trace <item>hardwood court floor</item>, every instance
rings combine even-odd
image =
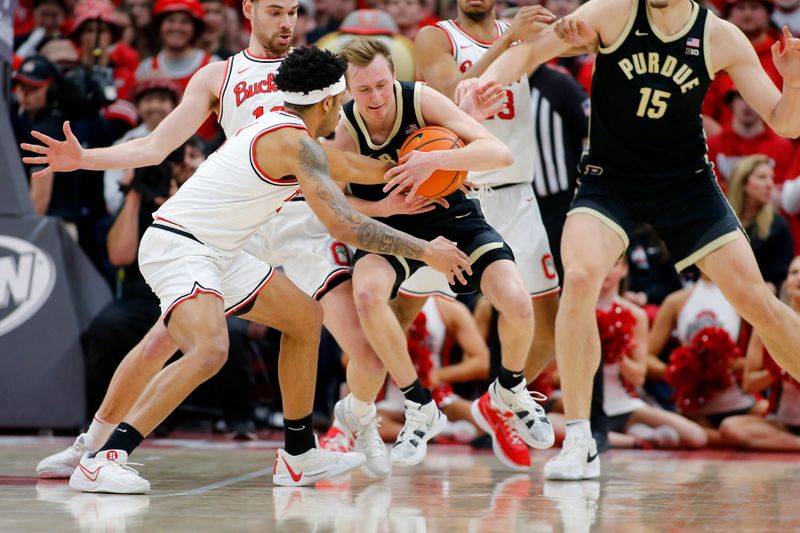
[[[800,455],[709,452],[610,451],[602,455],[603,477],[598,481],[570,482],[544,482],[541,465],[555,452],[535,452],[532,474],[507,473],[490,453],[477,453],[461,446],[432,446],[423,465],[410,469],[396,469],[391,479],[375,483],[358,472],[308,488],[295,489],[271,486],[274,441],[240,445],[218,441],[158,440],[134,453],[133,460],[147,465],[139,470],[151,481],[153,491],[147,496],[89,495],[72,491],[65,482],[37,481],[33,469],[40,458],[71,443],[68,439],[28,437],[0,437],[0,532],[56,531],[129,532],[203,532],[238,531],[397,533],[477,532],[484,533],[565,532],[800,531]]]

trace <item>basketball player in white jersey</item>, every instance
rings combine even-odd
[[[34,158],[49,166],[41,173],[72,170],[79,167],[96,169],[131,168],[156,164],[195,132],[210,113],[215,112],[228,138],[266,112],[281,108],[284,100],[273,79],[289,48],[298,8],[297,0],[246,0],[243,5],[244,16],[251,21],[253,31],[248,48],[224,62],[212,63],[200,69],[190,82],[178,107],[147,137],[102,149],[84,151],[66,126],[67,143],[52,148],[24,146],[45,155]],[[386,477],[391,471],[388,452],[378,436],[373,401],[385,377],[385,369],[362,333],[352,300],[351,255],[348,247],[330,236],[304,201],[285,204],[279,217],[259,231],[248,245],[248,251],[274,266],[282,265],[289,278],[304,292],[321,302],[324,312],[324,324],[350,358],[348,371],[351,393],[348,402],[359,421],[357,447],[367,454],[366,470],[374,477]],[[124,417],[149,381],[175,352],[176,346],[160,321],[126,357],[116,370],[103,402],[86,433],[79,436],[72,446],[41,461],[36,469],[40,477],[69,477],[85,451],[95,451]],[[422,200],[409,204],[394,196],[375,206],[375,216],[421,212],[429,209]]]
[[[490,224],[495,227],[512,248],[534,307],[535,331],[525,368],[513,369],[531,379],[535,378],[553,357],[555,316],[557,309],[559,285],[545,230],[531,184],[535,172],[533,152],[534,133],[531,115],[531,96],[527,75],[505,87],[504,108],[481,124],[514,151],[515,161],[512,166],[492,171],[470,173],[468,179],[475,184],[474,196],[480,199],[481,208]],[[540,6],[523,7],[510,25],[495,19],[494,0],[477,3],[472,0],[458,0],[458,17],[420,30],[415,42],[415,54],[420,77],[432,87],[453,99],[457,84],[463,79],[478,76],[510,45],[537,32],[542,26],[536,23],[552,21],[552,14]],[[473,416],[494,439],[494,449],[503,463],[524,470],[530,467],[530,457],[526,446],[510,432],[496,412],[504,403],[493,387],[474,406]],[[425,267],[401,286],[397,307],[401,316],[408,320],[417,314],[425,296],[436,294],[452,295],[441,276]],[[554,435],[550,430],[539,447],[552,446]],[[523,378],[517,386],[526,386]],[[546,420],[543,410],[539,415]]]
[[[274,78],[284,93],[284,110],[266,113],[232,137],[202,165],[187,183],[153,214],[154,221],[140,242],[139,263],[143,276],[159,298],[163,320],[184,356],[158,373],[98,453],[84,455],[70,479],[71,487],[88,492],[147,493],[151,485],[126,465],[127,458],[149,433],[201,383],[216,373],[227,358],[228,341],[225,315],[237,314],[283,331],[279,368],[286,429],[286,449],[277,450],[273,480],[275,484],[293,486],[311,484],[365,464],[366,457],[360,453],[340,454],[317,447],[311,417],[322,314],[319,306],[281,274],[243,249],[253,234],[289,199],[303,191],[308,202],[332,234],[355,247],[427,262],[453,279],[470,273],[468,257],[443,237],[427,243],[355,212],[331,177],[329,168],[355,182],[382,185],[387,165],[320,146],[316,139],[334,132],[343,100],[345,63],[329,52],[313,48],[299,48],[285,59]]]

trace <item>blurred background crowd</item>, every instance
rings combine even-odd
[[[710,281],[693,274],[677,276],[666,249],[649,227],[641,226],[625,257],[610,275],[597,309],[605,355],[596,382],[604,392],[593,416],[609,433],[612,446],[662,447],[728,445],[800,450],[800,387],[773,364],[759,342]],[[17,143],[32,142],[31,129],[61,139],[65,119],[84,147],[101,147],[147,135],[174,109],[193,73],[210,62],[224,60],[246,47],[251,30],[238,0],[20,0],[15,13],[12,99],[9,111]],[[137,245],[153,213],[225,139],[212,116],[188,142],[159,165],[136,170],[71,172],[31,178],[40,168],[25,166],[36,213],[61,219],[113,291],[114,299],[83,335],[87,377],[87,413],[96,411],[116,366],[159,317],[158,303],[136,267]],[[720,185],[748,233],[761,271],[775,292],[800,309],[800,243],[800,144],[777,136],[741,97],[727,75],[717,75],[702,109],[709,149]],[[424,384],[437,390],[452,422],[444,438],[485,447],[489,442],[476,430],[465,401],[484,389],[499,364],[495,311],[478,297],[460,301],[430,300],[409,333],[409,346]],[[593,56],[586,55],[558,60],[531,73],[536,137],[529,140],[538,162],[534,185],[557,265],[561,225],[575,187],[577,162],[588,132]],[[281,424],[276,367],[279,333],[232,318],[230,358],[222,372],[190,397],[159,431],[191,426],[229,434],[236,438],[255,438],[256,430]],[[352,37],[377,36],[390,44],[399,80],[415,80],[414,39],[419,28],[456,15],[455,0],[300,0],[294,46],[316,45],[334,50]],[[776,85],[782,86],[769,51],[784,25],[800,33],[800,0],[713,0],[707,6],[743,30]],[[315,414],[321,428],[329,424],[332,404],[343,394],[346,356],[326,334],[321,347]],[[402,423],[402,404],[389,386],[381,403],[384,437],[393,441]],[[558,374],[553,364],[531,387],[549,394],[548,411],[559,411]],[[539,2],[528,0],[496,0],[497,17],[512,19],[519,8]],[[544,5],[560,18],[580,6],[579,0],[544,0]],[[558,135],[553,132],[552,112],[560,116]]]

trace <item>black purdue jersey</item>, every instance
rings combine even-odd
[[[411,133],[426,126],[421,110],[420,100],[422,83],[395,81],[395,90],[397,113],[395,124],[387,140],[379,146],[372,143],[364,123],[353,100],[343,106],[341,118],[356,144],[358,150],[361,155],[397,163],[400,148]],[[384,185],[366,185],[351,183],[350,188],[353,195],[366,200],[379,201],[388,195],[383,190]],[[463,192],[458,191],[445,198],[451,206],[461,201],[467,201]],[[415,221],[425,219],[427,215],[438,214],[444,209],[438,204],[435,209],[419,215],[413,215]],[[398,218],[408,219],[408,215],[395,215],[384,220],[389,221]]]
[[[709,44],[710,16],[707,9],[692,2],[692,14],[684,27],[673,36],[665,36],[650,21],[646,0],[634,0],[633,11],[621,37],[607,48],[601,47],[597,56],[591,96],[590,144],[584,171],[591,175],[607,171],[619,175],[663,180],[708,168],[707,150],[701,115],[702,103],[712,79]]]

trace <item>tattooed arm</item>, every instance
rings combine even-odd
[[[338,186],[332,181],[326,155],[321,146],[306,134],[298,130],[283,129],[275,133],[282,133],[275,143],[284,165],[288,167],[286,174],[293,174],[297,177],[307,202],[326,227],[333,237],[364,250],[377,253],[396,255],[421,260],[447,275],[452,280],[454,276],[463,282],[462,271],[471,272],[467,256],[452,243],[441,237],[429,242],[413,237],[363,215],[353,209]],[[262,162],[262,148],[273,134],[261,138],[257,150],[258,165],[267,168],[267,160]]]

